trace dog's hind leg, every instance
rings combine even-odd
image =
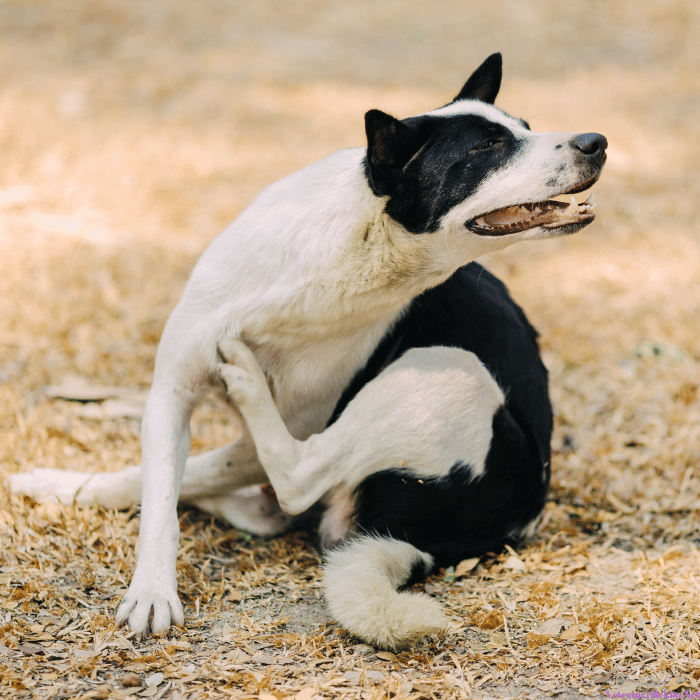
[[[39,469],[11,475],[8,479],[9,490],[15,494],[27,496],[38,502],[58,502],[68,505],[75,503],[88,505],[96,503],[107,508],[125,509],[140,502],[141,480],[141,466],[133,466],[115,472],[99,473],[88,473],[54,469]]]
[[[424,484],[426,496],[457,464],[464,489],[484,476],[493,436],[493,417],[504,402],[504,395],[486,368],[473,353],[449,346],[408,350],[359,391],[336,421],[323,432],[300,442],[291,437],[279,415],[263,375],[252,353],[238,339],[222,341],[219,350],[228,363],[218,367],[231,396],[245,418],[257,446],[259,457],[276,491],[281,506],[293,514],[302,511],[330,491],[331,505],[322,524],[322,539],[339,547],[328,555],[324,586],[331,613],[349,630],[374,644],[397,649],[427,634],[440,632],[447,622],[438,604],[427,597],[396,590],[418,573],[428,572],[435,562],[426,545],[394,538],[392,532],[406,540],[404,529],[391,529],[379,538],[359,532],[373,532],[379,517],[358,518],[368,512],[363,499],[370,480],[395,479],[399,490],[418,484],[418,497],[411,500],[389,490],[379,496],[386,508],[398,507],[405,518],[433,528],[435,523],[454,514],[440,512],[440,502],[422,513],[421,490]],[[437,532],[436,537],[450,539],[463,534]],[[459,498],[448,507],[459,512]]]
[[[288,529],[293,519],[281,509],[274,494],[260,484],[268,483],[268,478],[257,457],[254,442],[246,428],[237,441],[226,446],[188,459],[186,466],[180,497],[181,502],[194,506],[227,521],[237,528],[261,536],[274,536]]]
[[[299,507],[293,496],[293,473],[298,463],[304,443],[293,438],[281,417],[272,397],[264,374],[253,354],[241,339],[229,338],[219,343],[219,352],[225,363],[219,364],[219,371],[226,384],[229,395],[243,416],[256,444],[258,456],[276,492],[278,500],[283,509],[291,514],[301,513],[313,504],[317,499],[311,501],[304,507]],[[318,494],[319,498],[325,491]]]
[[[503,403],[503,394],[487,370],[473,353],[453,348],[426,348],[409,351],[361,390],[334,424],[304,441],[295,440],[287,429],[275,405],[264,375],[253,354],[240,339],[226,339],[219,344],[220,353],[228,361],[218,366],[230,395],[243,415],[256,444],[258,456],[276,492],[280,504],[290,515],[304,512],[332,489],[340,485],[353,489],[366,477],[382,469],[404,469],[426,476],[438,476],[440,471],[460,460],[473,465],[476,476],[483,465],[491,440],[491,419],[497,407]]]
[[[180,503],[196,507],[229,522],[237,528],[262,536],[273,536],[289,528],[293,519],[282,511],[274,496],[259,487],[269,480],[258,459],[252,437],[238,415],[242,430],[241,435],[234,441],[224,446],[201,454],[188,457],[185,466],[179,499]],[[11,493],[27,496],[38,502],[58,501],[64,504],[99,505],[106,508],[125,509],[141,502],[142,480],[141,466],[132,466],[113,472],[87,473],[56,469],[39,469],[11,475],[7,480]]]
[[[106,508],[125,509],[140,502],[142,485],[141,466],[137,465],[114,472],[87,473],[56,469],[38,469],[12,475],[7,479],[11,493],[27,496],[38,502],[57,501],[66,504],[100,505]],[[236,441],[211,451],[189,457],[186,461],[180,493],[180,503],[199,505],[198,500],[219,496],[223,493],[266,482],[267,478],[257,458],[253,441],[246,430]]]

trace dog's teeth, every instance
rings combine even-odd
[[[591,192],[588,197],[583,204],[595,205],[595,199],[594,194],[595,193]]]
[[[578,208],[578,203],[575,197],[572,195],[570,199],[570,204],[568,208],[569,209],[574,208],[574,209]]]

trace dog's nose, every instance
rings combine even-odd
[[[606,138],[602,134],[596,133],[586,133],[577,135],[571,139],[570,143],[573,147],[581,152],[584,156],[591,157],[599,155],[603,153],[607,147],[608,143]]]

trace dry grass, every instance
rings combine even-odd
[[[142,643],[112,626],[112,615],[133,571],[138,514],[36,504],[0,492],[0,695],[17,698],[189,697],[402,698],[600,696],[609,690],[700,689],[700,579],[697,546],[700,542],[700,293],[698,96],[700,92],[699,10],[695,1],[591,2],[586,8],[543,0],[513,4],[409,1],[401,5],[298,3],[171,2],[7,2],[1,6],[0,188],[0,476],[37,467],[111,471],[139,461],[137,420],[46,397],[44,386],[78,376],[96,384],[147,388],[159,333],[198,252],[266,183],[334,149],[362,142],[362,112],[376,106],[401,116],[441,104],[457,91],[468,71],[493,49],[504,50],[507,74],[499,105],[530,120],[537,130],[597,130],[611,141],[609,164],[598,187],[599,221],[575,238],[516,248],[487,261],[504,278],[541,331],[557,411],[553,492],[540,533],[523,550],[486,557],[474,569],[442,572],[425,586],[448,607],[454,625],[447,637],[395,656],[360,646],[325,619],[319,593],[318,555],[303,532],[268,541],[254,540],[192,511],[183,511],[179,581],[189,627]],[[232,435],[225,410],[214,397],[194,417],[194,449],[222,444]]]

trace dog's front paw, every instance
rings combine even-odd
[[[151,585],[140,576],[137,571],[127,593],[121,603],[116,615],[116,623],[119,627],[125,623],[141,638],[147,637],[149,633],[160,634],[166,631],[173,624],[181,626],[184,624],[184,615],[182,606],[175,590],[168,590],[168,586]]]

